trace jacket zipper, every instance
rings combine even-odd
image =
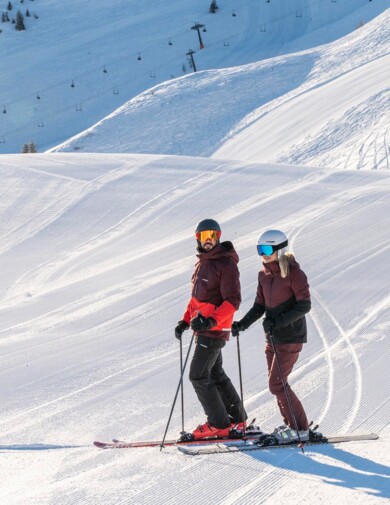
[[[270,310],[272,318],[273,318],[273,314],[272,301],[272,290],[274,278],[273,272],[271,270],[271,274],[270,291]]]

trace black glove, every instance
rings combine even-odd
[[[175,336],[178,340],[182,340],[181,339],[183,332],[189,328],[189,324],[183,320],[180,320],[177,325],[175,329]]]
[[[200,313],[202,312],[199,312],[197,317],[193,318],[190,323],[192,330],[198,332],[207,331],[209,330],[216,325],[216,321],[215,320],[211,318],[207,318]]]
[[[270,334],[275,326],[274,324],[274,320],[272,318],[268,317],[266,317],[263,321],[263,325],[264,331],[266,334]]]
[[[245,331],[245,329],[244,324],[240,321],[234,321],[232,324],[231,329],[231,333],[233,337],[238,337],[240,332]]]

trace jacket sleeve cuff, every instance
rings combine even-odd
[[[293,323],[304,316],[305,314],[309,312],[311,308],[311,304],[310,300],[302,300],[297,302],[295,306],[290,310],[283,314],[279,315],[276,319],[276,327],[284,327],[288,325]]]

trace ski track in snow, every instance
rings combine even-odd
[[[110,492],[99,490],[106,503],[175,504],[181,500],[194,505],[205,500],[218,504],[268,503],[290,486],[291,477],[304,472],[307,486],[300,495],[307,501],[322,478],[337,478],[337,449],[323,448],[301,455],[296,449],[287,449],[280,454],[270,451],[233,458],[230,454],[186,459],[172,448],[159,457],[152,451],[98,451],[89,447],[65,448],[88,443],[89,437],[124,436],[130,431],[129,418],[144,419],[154,413],[155,419],[137,429],[137,438],[160,438],[177,383],[177,343],[172,341],[172,328],[187,300],[190,274],[195,257],[180,259],[186,249],[181,247],[192,233],[191,223],[179,222],[171,248],[161,223],[172,218],[172,210],[178,217],[196,202],[204,203],[205,191],[215,196],[219,187],[225,185],[239,193],[216,204],[214,214],[227,226],[239,227],[238,249],[242,259],[243,295],[247,300],[255,289],[257,264],[253,255],[253,232],[258,230],[260,215],[265,227],[277,226],[287,231],[292,248],[300,249],[316,228],[345,221],[350,226],[364,215],[378,216],[373,209],[385,209],[389,187],[387,178],[367,176],[351,180],[333,171],[286,167],[286,174],[269,181],[260,196],[249,192],[241,197],[240,179],[245,174],[254,185],[256,169],[266,178],[273,170],[236,163],[201,160],[208,169],[192,171],[170,191],[163,186],[154,196],[148,195],[144,203],[104,225],[104,216],[101,226],[75,248],[31,265],[27,273],[17,275],[11,289],[14,297],[3,299],[2,314],[18,314],[13,324],[5,318],[0,329],[4,351],[1,357],[1,377],[19,370],[23,372],[0,422],[4,435],[2,445],[9,454],[18,443],[27,459],[43,443],[46,452],[56,462],[48,473],[54,481],[49,490],[60,505],[82,501],[64,493],[70,478],[73,488],[104,479],[112,480]],[[361,357],[362,336],[387,316],[390,297],[384,290],[364,303],[364,315],[354,319],[352,314],[339,314],[325,296],[327,286],[353,276],[390,249],[390,237],[383,235],[379,241],[357,251],[356,255],[338,254],[337,261],[324,271],[319,267],[309,279],[312,287],[313,308],[308,318],[312,328],[308,347],[311,351],[303,355],[291,376],[292,387],[297,390],[317,422],[337,432],[360,428],[367,431],[368,420],[381,417],[388,407],[388,400],[383,398],[370,410],[365,411],[363,375],[375,368],[374,358],[366,362]],[[275,402],[259,377],[263,364],[253,364],[244,383],[245,402],[251,415],[260,415],[260,425],[270,428],[277,418]],[[126,251],[126,236],[136,230],[155,233],[160,225],[163,232],[144,249]],[[36,376],[24,372],[22,362],[41,364],[56,358],[56,352],[63,354],[63,365],[54,369],[45,365]],[[199,405],[187,385],[186,420],[188,426],[199,420]],[[119,177],[125,181],[132,173],[123,165],[118,170],[107,173],[102,187]],[[317,460],[335,469],[324,474],[311,473],[310,464],[317,468]],[[115,265],[121,273],[111,286],[109,280],[115,269],[108,259],[115,250]],[[17,297],[30,288],[35,293],[31,300],[34,310],[26,311],[31,303]],[[345,497],[345,488],[333,486],[332,499]],[[64,426],[59,444],[53,443],[57,425]],[[50,220],[40,227],[40,214],[36,222],[37,230],[51,228]],[[171,433],[180,422],[177,410],[172,422]],[[35,488],[33,501],[42,501],[42,492]],[[174,471],[176,492],[173,496],[170,481]],[[56,227],[64,215],[60,212],[53,222]],[[244,353],[249,345],[244,334],[242,344]],[[89,420],[79,420],[79,414],[86,411]],[[23,502],[24,494],[13,500],[15,505]],[[107,279],[94,285],[108,269]],[[55,297],[49,308],[42,301]],[[91,268],[85,263],[88,256],[95,265]],[[225,360],[231,360],[232,344]],[[25,436],[34,437],[29,446]],[[149,266],[139,271],[142,261]],[[98,434],[89,432],[91,423]],[[68,443],[75,436],[80,443]],[[71,205],[79,205],[81,195]],[[97,494],[89,488],[93,501]],[[146,480],[139,482],[140,471]],[[23,408],[17,399],[24,398]]]
[[[56,325],[77,320],[84,312],[86,306],[90,312],[97,311],[101,307],[127,297],[129,290],[137,289],[133,281],[126,281],[121,285],[116,286],[122,290],[114,296],[110,294],[111,288],[82,297],[34,319],[26,321],[20,324],[2,329],[0,333],[7,333],[11,330],[23,331],[23,327],[31,330],[31,324],[37,332],[47,328],[55,329]],[[327,177],[327,173],[312,173],[295,183],[283,185],[276,190],[264,195],[260,202],[255,198],[239,203],[245,211],[252,211],[259,206],[265,205],[272,201],[285,196],[309,185],[315,184]],[[44,283],[45,278],[49,277],[46,272],[54,264],[51,260],[28,274],[29,278],[26,287],[19,278],[14,285],[23,284],[16,290],[23,294],[28,291],[28,285],[33,284],[36,291],[41,294],[45,292]],[[202,190],[203,184],[208,184],[208,188],[213,184],[217,184],[221,176],[228,177],[225,168],[220,174],[221,165],[215,169],[217,179],[213,181],[214,175],[206,175],[206,181],[202,181],[202,187],[198,188],[198,183],[193,187],[192,183],[193,179],[190,179],[191,185],[185,192],[185,198],[189,197],[189,192],[193,198]],[[158,206],[159,216],[161,216],[165,207],[172,207],[173,200],[169,198],[166,202],[165,192],[149,202],[149,204],[163,197],[163,206]],[[225,222],[233,216],[237,217],[236,205],[232,211],[222,213]],[[150,221],[142,225],[144,219],[140,218],[137,233],[141,231],[143,226],[149,225]],[[56,283],[49,290],[57,289],[64,284]],[[126,263],[130,262],[132,258],[131,253],[126,256]],[[172,265],[171,272],[177,271],[177,266]],[[59,266],[57,261],[52,268],[56,270]],[[131,317],[131,313],[126,313],[126,321]],[[92,249],[93,245],[88,250],[89,258]],[[87,243],[94,244],[95,238]],[[231,164],[230,170],[234,170],[234,164]],[[99,274],[94,267],[94,275]],[[152,271],[150,277],[157,275]],[[203,179],[200,175],[194,179]],[[43,270],[43,278],[39,272]],[[183,185],[188,186],[188,180]],[[106,180],[113,177],[106,176]],[[115,266],[121,263],[116,261]],[[179,203],[183,203],[181,197]],[[101,235],[107,235],[103,231]],[[15,293],[15,287],[11,292]],[[229,172],[229,165],[227,171]]]
[[[80,187],[80,181],[78,181],[77,187],[70,191],[66,191],[64,195],[58,200],[41,209],[37,215],[33,213],[31,219],[24,223],[20,226],[11,230],[0,238],[4,240],[11,234],[15,234],[17,237],[6,245],[10,248],[17,243],[26,240],[35,235],[40,231],[52,223],[62,215],[73,205],[76,200],[80,200],[90,193],[98,190],[100,186],[107,183],[107,178],[110,182],[114,176],[119,177],[123,176],[122,167],[117,169],[102,175],[93,180],[86,182],[82,182]],[[48,198],[53,190],[49,187],[47,193]],[[33,168],[32,172],[44,173]],[[50,177],[62,179],[63,178],[56,175]],[[20,229],[23,233],[20,235],[16,234]],[[42,194],[42,199],[46,200],[46,195]],[[4,252],[8,249],[0,249],[0,252]],[[40,215],[44,217],[42,220],[39,219]],[[35,224],[38,220],[40,225]],[[74,179],[69,180],[74,181]]]
[[[360,406],[362,391],[362,381],[361,366],[350,337],[362,327],[365,322],[371,322],[374,315],[387,308],[389,300],[387,298],[374,307],[364,319],[349,331],[345,331],[341,326],[325,303],[314,289],[311,294],[331,322],[336,334],[341,336],[334,342],[328,343],[324,332],[315,316],[315,312],[311,312],[309,316],[313,319],[324,347],[329,371],[329,378],[326,402],[322,413],[316,421],[321,423],[325,419],[334,399],[335,380],[338,391],[346,383],[342,366],[335,367],[333,362],[332,353],[339,353],[340,345],[345,343],[352,359],[355,371],[354,378],[354,395],[350,405],[347,401],[344,406],[345,414],[341,417],[345,423],[338,428],[333,421],[335,431],[348,431],[352,425]],[[292,246],[298,235],[307,227],[324,214],[332,212],[336,209],[328,205],[321,206],[317,210],[305,208],[305,216],[310,215],[310,220],[305,219],[305,224],[295,229],[291,234],[290,242]],[[355,199],[360,198],[365,193],[376,193],[378,190],[375,183],[372,188],[366,186],[363,192],[356,189],[347,190],[331,196],[336,205],[341,207]],[[296,368],[291,377],[295,379],[322,357],[322,352],[315,356],[305,365]],[[371,255],[369,250],[364,252],[364,257],[361,261],[366,261],[378,253],[378,243],[372,250]],[[379,245],[382,251],[389,248],[389,240]],[[294,222],[299,222],[299,215],[294,215]],[[345,273],[346,266],[342,265],[343,269],[337,268]],[[359,263],[354,262],[354,268]],[[248,398],[250,404],[253,398]],[[335,378],[335,370],[337,370],[336,379]]]
[[[59,258],[55,263],[51,261],[43,264],[16,281],[15,285],[21,284],[20,291],[24,293],[26,289],[23,284],[32,282],[38,286],[40,293],[51,277],[57,277],[51,290],[62,286],[61,280],[67,276],[71,271],[86,261],[87,256],[89,262],[93,257],[94,250],[100,249],[111,242],[129,234],[134,230],[138,234],[157,219],[161,218],[164,214],[166,209],[170,210],[177,205],[184,203],[188,196],[194,197],[206,187],[208,188],[218,184],[219,178],[226,177],[229,171],[229,164],[223,164],[208,172],[194,177],[169,190],[157,195],[134,210],[110,228],[103,231],[82,244],[75,250],[63,258]],[[134,253],[130,253],[117,258],[113,267],[117,268],[119,265],[128,263],[135,257],[139,258],[139,252]],[[96,275],[102,271],[106,271],[107,265],[103,263],[97,272],[95,266],[91,275]],[[63,269],[69,262],[74,264],[66,270]],[[59,276],[55,275],[60,270],[65,270]],[[73,263],[79,258],[83,258],[78,263]],[[79,273],[74,278],[80,280]],[[235,164],[231,163],[233,171]],[[159,242],[158,247],[164,246]],[[112,182],[110,177],[107,182]],[[72,202],[74,206],[78,202]],[[73,282],[71,278],[68,282]]]
[[[321,306],[332,320],[337,331],[341,333],[342,337],[333,346],[338,345],[343,340],[347,340],[349,349],[353,355],[356,367],[358,380],[360,377],[359,368],[359,364],[357,359],[353,352],[353,348],[348,340],[348,336],[342,329],[330,312],[328,308],[324,307],[322,303],[320,303]],[[321,215],[323,214],[325,207],[325,212],[329,211],[329,206],[323,206],[318,208],[316,213],[311,209],[309,213],[312,218],[293,233],[291,242],[293,243],[296,237],[304,228],[310,224]],[[337,201],[337,205],[343,205],[352,198],[358,197],[356,194],[359,189],[352,189],[342,192],[342,201]],[[63,307],[52,313],[53,321],[61,320],[63,322],[67,319],[64,311],[65,307]],[[49,326],[53,328],[52,324],[48,318],[50,313],[41,317],[42,321],[37,330],[42,329]],[[358,389],[362,387],[358,384],[357,387],[357,393],[356,406],[353,411],[352,419],[347,427],[351,424],[358,407],[360,394]],[[73,318],[77,320],[77,313],[75,304],[71,304],[69,307]],[[92,299],[88,298],[85,300],[79,300],[78,302],[82,311],[84,304],[90,305]],[[316,182],[324,178],[324,174],[320,174],[312,180],[310,180],[309,184]],[[276,194],[275,198],[285,195],[286,190],[282,189]],[[81,392],[94,386],[94,382],[89,385],[79,390]],[[27,327],[31,325],[31,321],[27,321],[21,325]],[[299,216],[295,215],[294,218],[294,222],[299,222]],[[6,328],[1,332],[5,333],[14,328]],[[106,379],[103,378],[95,383],[98,384]],[[364,191],[370,191],[370,187],[366,187]],[[289,190],[294,191],[298,188],[294,187]],[[104,303],[108,303],[105,297],[103,297]],[[78,391],[74,391],[71,395],[79,393]],[[112,376],[107,376],[107,381]],[[328,402],[331,402],[331,394]],[[60,401],[61,397],[54,401]],[[307,216],[307,209],[305,209],[305,213]],[[265,196],[265,200],[267,203],[267,199]],[[58,317],[60,313],[62,317]],[[362,195],[360,192],[358,196]]]
[[[117,374],[113,374],[115,375],[110,375],[105,377],[99,381],[92,383],[85,387],[78,390],[74,391],[65,397],[60,397],[50,402],[36,407],[33,411],[37,410],[41,408],[46,408],[47,406],[57,402],[60,402],[66,398],[75,395],[83,393],[87,389],[92,388],[99,385],[103,381],[108,381]],[[118,372],[119,374],[130,370],[126,368],[126,369]],[[335,342],[337,346],[341,340],[346,338],[345,334],[339,342]],[[337,323],[336,325],[342,333],[342,330]],[[146,361],[140,364],[145,366]],[[29,414],[32,412],[28,411],[24,414]],[[348,347],[351,348],[350,342]],[[357,408],[353,411],[356,412]]]
[[[355,371],[354,376],[354,394],[351,404],[345,402],[344,406],[345,414],[341,417],[345,421],[338,429],[335,425],[335,431],[343,433],[348,431],[351,427],[361,406],[362,390],[363,386],[361,365],[351,338],[369,323],[384,310],[388,308],[390,300],[389,296],[381,300],[373,307],[366,310],[366,316],[355,326],[347,330],[342,328],[334,315],[316,289],[311,289],[312,297],[326,314],[333,325],[335,331],[340,337],[330,346],[313,311],[309,314],[315,325],[323,343],[329,369],[329,379],[326,403],[324,409],[317,422],[321,423],[331,409],[335,389],[340,390],[345,383],[344,371],[342,366],[334,367],[332,353],[337,352],[340,344],[345,343],[352,360]],[[309,211],[310,219],[302,226],[292,231],[290,243],[292,248],[295,241],[305,228],[310,226],[323,214],[335,210],[326,205],[318,212]],[[375,182],[373,187],[366,186],[363,190],[351,189],[334,196],[342,196],[343,200],[338,203],[341,207],[353,199],[360,198],[365,194],[378,191]],[[372,248],[364,251],[361,262],[366,262],[375,255],[380,247],[382,251],[390,248],[390,240],[388,239]],[[355,267],[360,263],[349,259],[346,265],[338,265],[338,272],[345,272],[349,265]],[[317,360],[318,355],[312,359]],[[338,370],[336,377],[334,371]],[[336,379],[336,389],[334,384]],[[357,212],[361,211],[360,207]]]

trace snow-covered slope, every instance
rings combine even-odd
[[[378,169],[389,168],[389,104],[390,66],[389,58],[390,26],[390,8],[373,21],[341,39],[330,44],[302,52],[278,57],[261,62],[227,69],[202,72],[159,85],[139,95],[92,128],[57,147],[53,151],[124,152],[139,152],[210,156],[225,159],[298,163],[342,169]],[[180,116],[180,127],[176,124]]]
[[[6,112],[0,114],[0,153],[16,151],[32,139],[42,151],[100,122],[57,148],[77,152],[0,156],[1,203],[0,222],[0,502],[9,505],[137,504],[206,505],[337,503],[379,505],[390,501],[390,456],[388,379],[390,306],[388,256],[390,245],[390,180],[387,171],[338,170],[344,168],[388,168],[389,11],[386,0],[242,0],[220,0],[219,14],[207,14],[209,0],[162,1],[117,0],[109,2],[35,0],[27,6],[40,17],[27,20],[28,31],[17,34],[9,24],[1,25],[0,101]],[[162,439],[179,376],[179,345],[172,332],[188,301],[190,279],[195,259],[194,226],[203,217],[212,217],[221,222],[224,240],[232,240],[239,255],[243,299],[238,318],[253,304],[260,261],[255,246],[257,235],[266,228],[282,228],[289,236],[291,248],[310,279],[313,307],[308,317],[309,339],[290,379],[309,415],[328,434],[353,431],[378,432],[380,441],[308,448],[304,453],[291,449],[190,458],[175,450],[98,451],[92,444],[93,439]],[[261,323],[241,335],[244,401],[249,413],[266,431],[281,423],[274,398],[268,393]],[[205,418],[187,377],[185,381],[185,428],[190,431]],[[196,33],[190,29],[195,20],[208,25],[202,34],[207,48],[194,54],[200,72],[190,75],[185,53],[197,44]],[[224,349],[224,366],[238,387],[237,347],[233,338]],[[167,436],[176,437],[181,429],[181,412],[178,404]],[[188,331],[183,344],[186,353],[191,338]],[[206,155],[210,157],[168,156],[163,154]]]
[[[268,2],[264,0],[222,0],[218,14],[208,14],[209,0],[172,0],[141,2],[137,0],[93,0],[68,0],[64,3],[50,0],[37,0],[33,2],[14,3],[11,18],[19,8],[24,13],[27,8],[40,19],[25,18],[27,28],[26,32],[16,32],[12,23],[1,23],[0,105],[6,113],[0,113],[0,153],[20,152],[24,143],[33,141],[41,151],[58,144],[91,126],[143,91],[157,84],[191,72],[186,55],[190,48],[196,51],[195,60],[199,70],[229,67],[248,63],[329,42],[351,32],[361,23],[366,23],[387,8],[387,0],[344,0],[336,2],[329,0],[280,0]],[[205,25],[208,32],[201,32],[205,49],[200,51],[196,32],[191,29],[195,21]],[[8,2],[3,0],[1,8],[5,9]],[[232,17],[233,8],[237,15]]]
[[[390,453],[388,379],[390,205],[390,180],[387,172],[337,171],[299,166],[269,165],[196,158],[143,155],[41,154],[0,157],[2,188],[0,223],[0,378],[1,384],[0,449],[0,500],[6,505],[47,504],[209,504],[342,503],[379,504],[388,502]],[[291,246],[310,280],[313,308],[308,318],[309,338],[291,379],[312,419],[320,423],[323,432],[377,431],[381,441],[306,449],[305,455],[295,449],[191,459],[174,450],[98,451],[91,441],[116,437],[139,439],[162,437],[179,376],[179,347],[172,331],[188,300],[190,278],[195,259],[194,225],[206,215],[221,221],[224,239],[233,241],[239,254],[243,299],[240,316],[253,304],[260,261],[254,248],[257,235],[267,227],[279,227],[289,235]],[[260,323],[241,335],[241,346],[245,402],[249,412],[266,431],[280,423],[276,405],[267,388],[262,331]],[[205,418],[186,378],[185,387],[185,427],[190,430]],[[238,386],[236,343],[234,339],[224,348],[224,365]],[[179,405],[172,419],[169,436],[176,436],[182,427]],[[186,352],[190,338],[187,334],[183,343]]]
[[[340,169],[373,169],[390,168],[389,126],[390,122],[390,9],[368,25],[350,35],[325,47],[320,57],[314,65],[306,82],[290,93],[259,108],[247,117],[229,134],[232,138],[224,142],[213,156],[253,161],[271,161],[308,164],[315,166],[329,166]]]

